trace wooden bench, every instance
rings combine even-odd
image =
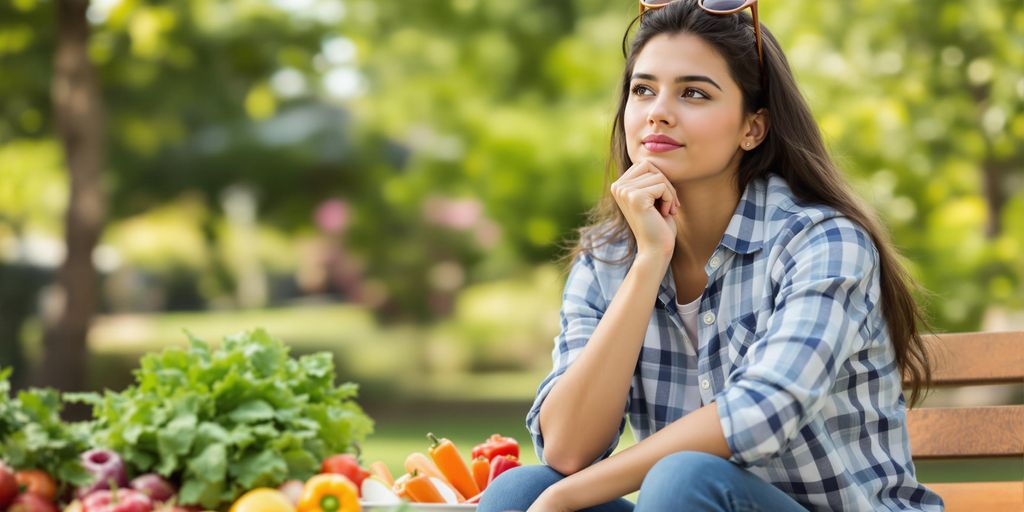
[[[907,419],[912,453],[915,461],[942,459],[1001,458],[1018,458],[1024,464],[1024,404],[966,407],[927,407],[910,409]],[[1024,332],[945,334],[926,337],[933,363],[933,386],[961,386],[1018,383],[1024,386]],[[948,512],[965,511],[1024,511],[1024,481],[1002,482],[924,483],[942,496]]]

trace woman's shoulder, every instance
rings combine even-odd
[[[803,200],[797,197],[786,180],[776,175],[771,175],[766,181],[765,239],[769,245],[797,246],[805,248],[815,245],[848,245],[873,254],[878,252],[873,239],[867,229],[835,207],[823,203]]]

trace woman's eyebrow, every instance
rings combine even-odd
[[[722,92],[722,88],[713,80],[710,77],[702,75],[685,75],[676,77],[674,81],[675,83],[686,82],[705,82],[711,84]],[[631,76],[633,80],[640,79],[656,81],[656,77],[653,75],[645,73],[635,73]]]

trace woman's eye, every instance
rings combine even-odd
[[[651,92],[650,88],[644,85],[637,85],[632,88],[632,93],[639,96],[642,95],[646,95]]]
[[[709,99],[709,96],[702,91],[698,89],[692,88],[688,88],[683,92],[683,97],[690,98]]]

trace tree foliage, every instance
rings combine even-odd
[[[110,119],[109,182],[112,222],[198,192],[216,222],[224,189],[242,182],[257,192],[260,221],[291,234],[308,230],[312,212],[322,199],[341,197],[355,209],[346,247],[363,256],[368,274],[389,292],[390,307],[416,319],[437,313],[425,300],[446,280],[430,278],[457,267],[465,274],[455,284],[498,277],[563,254],[560,243],[585,221],[584,213],[602,192],[610,126],[622,63],[621,36],[637,10],[634,2],[603,0],[542,1],[446,0],[403,2],[308,0],[187,1],[124,0],[94,5],[92,56],[100,70]],[[927,304],[938,328],[973,329],[990,306],[1024,307],[1024,14],[1015,0],[971,0],[827,2],[796,0],[761,5],[762,19],[783,45],[832,149],[860,192],[880,211],[921,285],[935,293]],[[0,159],[3,176],[23,176],[29,166],[53,167],[44,143],[54,138],[48,96],[53,33],[51,0],[17,0],[0,6]],[[431,221],[430,203],[475,199],[483,208],[472,226],[456,228]],[[20,212],[0,204],[4,217],[39,215],[40,204],[24,200]],[[491,221],[501,230],[497,245],[480,241]],[[11,166],[10,154],[35,161]]]

